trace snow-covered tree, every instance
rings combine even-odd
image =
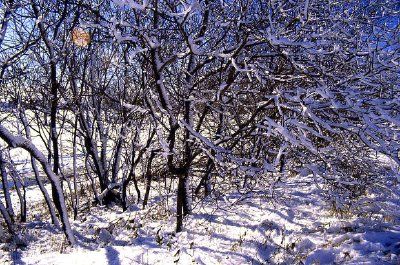
[[[83,179],[91,186],[87,191],[93,200],[101,204],[119,203],[125,211],[133,201],[127,191],[133,182],[138,202],[141,198],[140,181],[145,183],[143,207],[147,206],[154,178],[161,183],[176,183],[176,198],[177,232],[183,229],[183,217],[191,213],[191,199],[203,190],[206,196],[233,188],[245,193],[258,185],[266,189],[288,175],[313,174],[326,188],[326,195],[337,202],[350,201],[364,194],[365,188],[377,181],[377,153],[388,156],[399,165],[400,137],[399,34],[398,3],[389,0],[369,1],[269,1],[253,0],[223,1],[203,0],[171,1],[143,0],[63,1],[43,2],[32,0],[24,4],[8,1],[2,6],[0,38],[0,98],[2,106],[12,106],[0,114],[2,137],[10,146],[23,146],[41,163],[53,186],[53,199],[69,239],[73,241],[66,214],[62,182],[68,183],[75,218],[79,212],[78,179]],[[61,161],[64,154],[73,155],[73,177],[74,185],[70,185]],[[20,131],[7,130],[6,125],[16,109],[18,114],[13,119],[24,128],[26,140],[22,140]],[[40,153],[30,140],[30,129],[40,136],[46,150]],[[63,148],[59,138],[63,133],[72,135],[70,147]],[[13,216],[7,201],[1,206],[7,221]],[[43,160],[45,153],[49,159]]]

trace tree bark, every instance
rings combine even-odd
[[[14,184],[20,203],[20,221],[22,222],[26,222],[27,215],[26,200],[26,190],[25,185],[22,180],[14,165],[13,164],[13,160],[12,162],[10,158],[9,160],[9,164],[10,174],[13,180]],[[22,187],[22,194],[20,188],[20,187]]]
[[[6,223],[9,233],[13,235],[15,234],[14,226],[13,221],[8,211],[5,207],[2,201],[0,199],[0,211]]]
[[[5,165],[6,165],[6,162],[3,156],[2,150],[0,150],[0,171],[2,178],[2,183],[5,200],[6,206],[5,204],[6,209],[8,212],[11,219],[12,221],[14,218],[14,213],[11,200],[9,188],[8,173],[7,173]]]
[[[79,196],[77,190],[78,190],[77,179],[77,157],[76,159],[77,153],[77,146],[76,148],[77,142],[76,140],[77,136],[77,129],[78,119],[76,116],[74,124],[73,143],[73,176],[74,192],[74,196],[73,200],[75,201],[74,206],[74,220],[76,220],[78,214],[79,202]]]
[[[146,207],[148,200],[151,187],[152,175],[151,167],[152,163],[152,162],[155,156],[155,152],[153,151],[152,151],[149,158],[146,170],[146,177],[145,175],[146,181],[146,189],[143,201],[143,209]]]

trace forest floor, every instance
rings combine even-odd
[[[55,230],[46,216],[44,204],[36,187],[29,188],[27,192],[29,205],[28,212],[32,220],[21,228],[21,234],[28,245],[23,249],[13,249],[12,244],[0,243],[0,264],[108,264],[112,265],[127,264],[400,264],[400,190],[396,178],[388,178],[387,186],[370,192],[368,198],[358,204],[358,214],[349,215],[343,212],[341,217],[334,213],[331,206],[327,204],[319,186],[311,176],[290,178],[273,186],[273,193],[257,191],[243,195],[235,193],[201,201],[193,201],[193,214],[185,219],[183,232],[177,234],[173,233],[175,226],[173,196],[153,196],[146,209],[142,210],[135,206],[124,212],[117,206],[110,207],[100,206],[84,209],[82,214],[72,224],[79,246],[71,249],[66,243],[62,233]]]

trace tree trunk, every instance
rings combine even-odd
[[[128,176],[127,178],[123,180],[122,187],[122,205],[123,211],[126,211],[127,209],[127,188],[129,184],[130,181],[133,180],[137,194],[137,200],[139,203],[140,197],[140,191],[138,187],[135,172],[136,165],[135,160],[135,146],[136,145],[132,144],[131,158],[131,162],[129,171]]]
[[[150,157],[147,165],[146,174],[145,179],[146,177],[146,189],[143,201],[143,209],[146,207],[148,200],[151,187],[152,174],[151,169],[152,162],[155,156],[155,152],[153,150],[150,155]]]
[[[52,99],[51,103],[50,124],[50,135],[52,146],[52,154],[53,170],[54,174],[58,175],[60,167],[59,162],[59,151],[57,138],[56,119],[58,104],[57,105],[58,99],[58,85],[57,83],[53,83],[51,89],[51,93]],[[58,192],[56,187],[52,184],[52,195],[54,203],[59,213],[60,211],[61,213],[61,203],[59,200],[57,193]],[[61,189],[62,187],[62,181],[60,181]]]
[[[61,227],[57,217],[56,213],[49,195],[40,177],[39,170],[38,170],[35,158],[31,155],[31,165],[34,173],[35,179],[38,184],[40,190],[43,195],[51,216],[52,222],[57,228]],[[25,114],[23,110],[21,110],[20,113],[20,119],[24,127],[25,133],[28,140],[31,141],[31,134],[27,119]]]
[[[181,176],[178,180],[177,200],[177,217],[176,228],[176,232],[181,232],[183,227],[184,208],[185,200],[185,194],[186,196],[185,187],[186,178],[185,176]]]
[[[2,183],[5,200],[7,210],[12,221],[14,218],[14,212],[12,206],[11,198],[10,195],[9,186],[8,177],[6,169],[6,162],[3,156],[2,150],[0,150],[0,171],[2,178]]]
[[[206,169],[206,171],[200,181],[195,190],[195,194],[197,195],[199,194],[202,187],[204,188],[204,196],[206,197],[211,193],[210,182],[210,175],[212,170],[214,166],[213,162],[211,158],[209,158],[207,162]]]
[[[8,211],[5,207],[2,201],[0,199],[0,211],[6,223],[9,233],[13,235],[15,234],[14,228],[13,221]]]
[[[91,128],[86,119],[85,115],[81,112],[79,117],[79,121],[82,129],[84,133],[83,137],[84,139],[84,145],[87,153],[91,158],[93,162],[94,166],[94,170],[98,177],[99,178],[100,188],[102,190],[106,189],[108,185],[106,170],[105,166],[102,162],[102,159],[99,157],[97,145],[94,141],[93,138],[93,133]]]
[[[35,178],[38,184],[39,188],[43,195],[45,199],[45,201],[49,210],[52,222],[57,228],[61,228],[61,226],[57,217],[56,212],[55,210],[49,194],[48,193],[40,177],[39,171],[37,166],[35,158],[31,155],[31,162],[32,168],[34,172]]]
[[[76,148],[77,142],[76,140],[77,136],[77,128],[78,118],[75,118],[74,128],[73,139],[73,178],[74,192],[74,196],[73,200],[75,201],[74,206],[74,210],[73,208],[74,214],[74,220],[76,220],[78,214],[79,202],[79,196],[77,190],[78,190],[77,179],[77,157],[76,159],[77,153],[77,146]]]
[[[27,151],[39,161],[43,168],[51,183],[55,188],[56,193],[55,194],[57,197],[61,207],[60,206],[59,212],[62,222],[62,227],[68,241],[71,245],[75,245],[75,239],[69,222],[67,208],[66,210],[65,200],[62,189],[60,181],[58,177],[52,170],[46,158],[36,147],[32,142],[25,138],[20,136],[15,136],[10,133],[5,127],[0,124],[0,136],[9,146],[14,147],[21,147]]]
[[[13,164],[13,160],[12,162],[10,158],[9,163],[10,174],[13,180],[14,184],[20,203],[20,221],[22,222],[26,222],[27,213],[26,202],[26,192],[25,185],[18,172]],[[20,188],[20,187],[22,187],[22,194]]]
[[[191,198],[189,195],[189,180],[188,173],[186,173],[186,174],[182,179],[183,185],[183,192],[182,190],[183,196],[183,204],[182,208],[183,212],[183,216],[186,216],[191,213]]]

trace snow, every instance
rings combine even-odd
[[[42,1],[27,6],[10,4],[3,9],[0,43],[3,47],[2,93],[0,131],[1,149],[11,148],[11,157],[19,162],[15,166],[26,182],[28,222],[20,223],[10,210],[11,201],[16,215],[20,212],[21,195],[13,175],[6,181],[4,169],[1,174],[7,188],[0,192],[0,264],[400,264],[399,124],[399,78],[397,33],[385,17],[398,15],[398,8],[386,3],[382,14],[373,3],[325,6],[313,1],[266,1],[262,5],[252,1],[181,1],[113,0],[109,9],[91,2],[84,8],[97,10],[94,15],[80,14],[79,1],[57,8]],[[111,190],[116,192],[131,175],[142,192],[145,186],[144,176],[151,178],[150,201],[146,207],[136,202],[133,185],[128,186],[127,211],[122,212],[120,204],[97,205],[93,197],[101,201]],[[186,187],[193,212],[185,217],[183,232],[175,233],[177,209],[176,187],[178,178],[173,171],[188,173]],[[69,29],[65,23],[73,21],[97,33],[90,50],[69,50]],[[58,137],[64,181],[52,171],[48,134]],[[21,130],[24,119],[12,117],[23,107],[33,108],[36,114],[30,125],[42,138],[37,141]],[[59,214],[65,229],[51,223],[56,211],[50,202],[50,216],[43,198],[53,186],[62,205]],[[73,192],[66,172],[72,164],[62,155],[72,151],[69,133],[73,124],[79,139],[74,138],[74,187]],[[59,101],[56,118],[60,134],[48,126],[46,104]],[[194,196],[193,188],[200,183],[210,188],[211,194]],[[48,98],[45,92],[49,79],[58,93],[58,98]],[[79,193],[79,207],[76,220],[71,220],[75,200],[70,192]],[[43,166],[33,174],[30,168],[30,154]],[[33,177],[39,180],[42,170],[45,174],[39,189]],[[374,7],[378,10],[371,18],[368,14]],[[14,106],[6,102],[12,99],[19,102]],[[13,237],[7,237],[6,225]],[[11,162],[6,169],[13,171]],[[31,38],[37,33],[40,39]]]
[[[140,4],[138,2],[131,0],[113,0],[113,1],[116,5],[123,6],[125,5],[133,9],[135,9],[141,11],[145,10],[148,6],[149,2],[148,0],[143,0],[143,2],[144,3]]]
[[[41,221],[32,221],[26,225],[29,229],[24,229],[28,245],[25,250],[3,251],[2,263],[9,264],[12,258],[18,264],[175,264],[261,264],[268,261],[274,264],[292,264],[296,261],[302,261],[307,264],[398,264],[400,251],[400,235],[399,214],[392,216],[390,222],[385,219],[351,216],[341,218],[333,215],[322,198],[322,194],[316,185],[312,176],[289,178],[275,184],[272,196],[260,190],[247,195],[241,195],[234,191],[221,198],[216,197],[201,201],[195,199],[193,213],[185,221],[185,230],[177,234],[173,233],[174,223],[173,193],[168,199],[154,191],[151,197],[152,201],[149,208],[142,210],[133,205],[124,213],[116,206],[111,207],[99,206],[91,208],[71,224],[78,242],[77,248],[71,248],[66,245],[60,232],[56,232],[50,223]],[[40,193],[36,187],[28,190],[28,196]],[[374,194],[379,197],[386,197],[381,194]],[[400,197],[394,197],[398,204]]]

